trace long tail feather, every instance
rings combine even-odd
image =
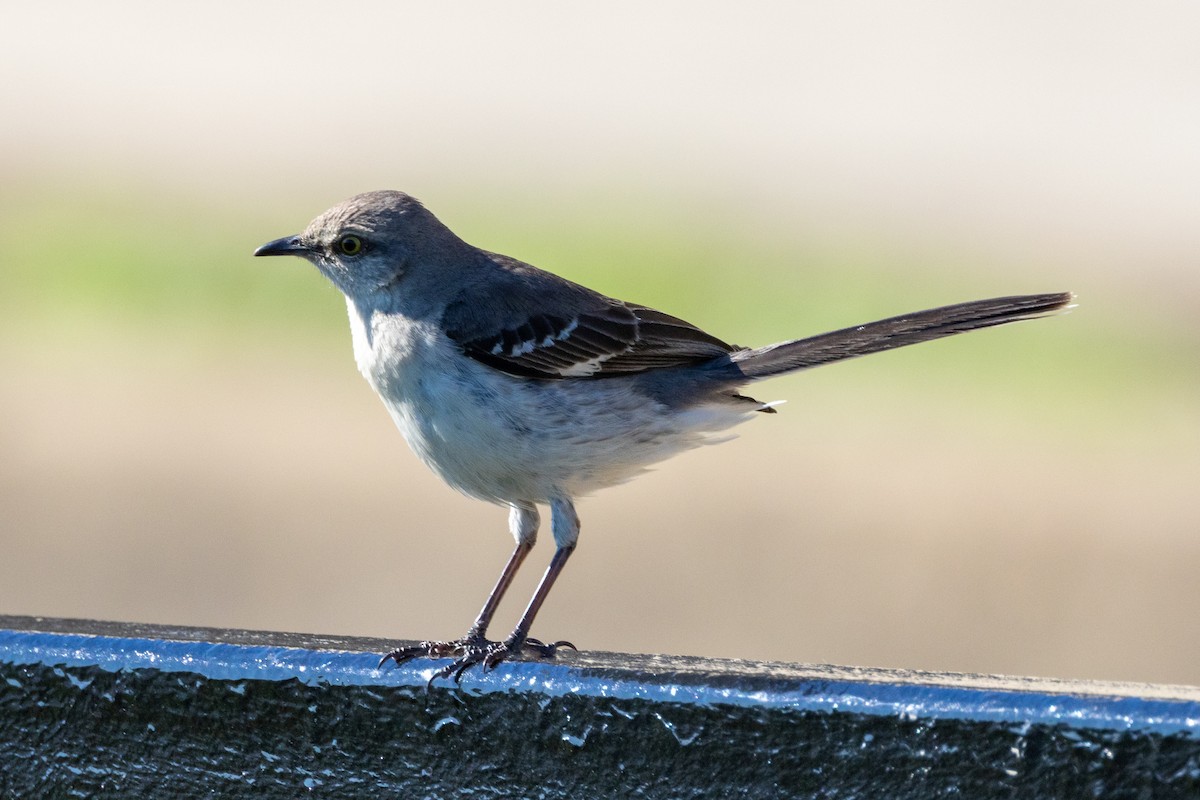
[[[811,337],[738,352],[731,355],[732,360],[747,378],[756,379],[940,338],[968,331],[1052,314],[1072,304],[1075,295],[1069,292],[996,298],[963,303],[904,315]]]

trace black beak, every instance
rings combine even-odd
[[[254,252],[254,256],[302,255],[309,249],[300,242],[300,236],[296,235],[275,240],[258,247]]]

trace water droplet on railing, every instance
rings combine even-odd
[[[431,728],[432,732],[436,733],[446,726],[449,725],[461,726],[462,722],[457,717],[451,716],[445,716],[436,721]]]

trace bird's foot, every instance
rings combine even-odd
[[[416,658],[454,658],[451,662],[433,674],[430,680],[430,685],[435,679],[453,677],[456,683],[461,682],[462,675],[471,667],[478,666],[485,672],[490,670],[506,659],[519,655],[523,651],[528,651],[538,658],[552,658],[560,647],[576,648],[572,643],[565,641],[547,643],[531,638],[516,639],[512,637],[502,642],[490,641],[480,636],[469,636],[453,641],[428,641],[391,651],[380,660],[380,668],[390,659],[399,665]]]
[[[398,666],[417,658],[427,658],[434,659],[456,657],[472,649],[492,644],[482,637],[469,635],[458,640],[446,641],[423,641],[416,644],[396,649],[384,655],[378,665],[381,669],[389,660],[394,661]]]

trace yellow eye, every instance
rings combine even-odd
[[[363,251],[364,247],[363,241],[358,237],[353,235],[345,235],[338,240],[336,244],[337,248],[343,255],[350,256],[354,256],[359,254]]]

